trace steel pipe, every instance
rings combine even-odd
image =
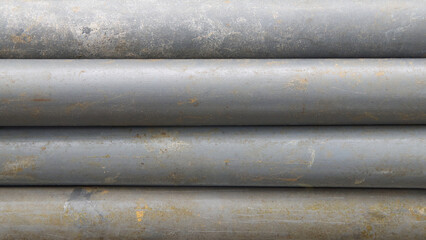
[[[109,126],[210,125],[309,125],[364,124],[426,124],[426,59],[314,60],[309,60],[0,60],[0,126]]]
[[[173,1],[165,0],[41,0],[37,1],[17,0],[2,0],[0,6],[0,58],[288,58],[383,57],[424,57],[426,53],[425,28],[426,0],[333,0],[311,1],[289,0],[177,0]]]
[[[0,239],[7,239],[177,239],[291,239],[424,239],[426,224],[425,206],[426,202],[426,193],[422,190],[389,190],[277,189],[252,189],[146,188],[0,188]]]
[[[426,176],[426,127],[311,127],[183,128],[22,128],[12,129],[4,128],[0,130],[0,185],[155,185],[215,186],[303,186],[326,187],[370,187],[393,188],[425,188]]]

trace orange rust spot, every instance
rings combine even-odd
[[[228,166],[230,162],[230,161],[231,160],[228,159],[224,160],[225,165],[227,165]]]
[[[138,222],[141,222],[144,215],[144,211],[136,211],[136,215]]]
[[[80,8],[78,7],[74,7],[73,6],[72,11],[76,13],[80,11]]]
[[[385,72],[383,71],[379,71],[381,72],[378,72],[374,75],[378,76],[382,76],[385,75]]]
[[[194,98],[189,99],[188,103],[195,105],[193,106],[198,106],[199,105],[198,100],[195,96]]]
[[[46,150],[46,147],[41,147],[42,152],[43,151]]]
[[[177,105],[184,105],[185,103],[192,104],[195,106],[198,106],[199,105],[198,100],[195,96],[194,98],[190,98],[189,100],[185,102],[181,101],[177,102]]]

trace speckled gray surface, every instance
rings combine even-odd
[[[279,0],[139,0],[73,0],[40,0],[36,1],[18,0],[2,0],[0,6],[0,58],[295,58],[328,57],[424,57],[426,52],[426,0],[325,0],[321,1]]]
[[[302,189],[216,188],[86,188],[0,188],[0,239],[41,239],[46,240],[69,239],[111,239],[188,240],[327,240],[333,239],[358,240],[362,239],[389,240],[424,240],[426,223],[424,214],[426,201],[425,191],[419,190]]]
[[[393,127],[374,127],[370,126],[350,127],[255,127],[157,128],[24,128],[0,129],[0,185],[116,185],[231,186],[326,187],[425,188],[426,176],[424,171],[426,166],[426,127],[421,126]]]
[[[228,125],[303,125],[392,124],[426,124],[426,59],[314,59],[238,60],[234,59],[218,60],[209,59],[157,60],[0,60],[0,126],[151,126]]]

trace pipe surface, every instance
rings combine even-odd
[[[425,35],[426,31],[426,0],[333,0],[311,1],[289,0],[178,0],[173,1],[165,0],[41,0],[36,1],[18,0],[2,0],[0,6],[0,58],[249,58],[290,58],[405,57],[425,57],[426,51]]]
[[[405,126],[407,127],[259,127],[235,128],[231,127],[217,128],[49,128],[0,129],[0,185],[128,185],[173,186],[282,186],[347,187],[414,188],[425,188],[426,176],[426,127]]]
[[[381,124],[426,124],[426,59],[370,59],[348,60],[340,59],[312,60],[0,60],[0,126],[138,126],[215,125],[296,125]]]
[[[154,188],[0,188],[0,239],[7,239],[78,239],[242,239],[394,239],[424,239],[426,224],[425,206],[426,202],[426,193],[422,190],[383,190],[287,189],[249,189]]]

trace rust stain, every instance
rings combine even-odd
[[[304,176],[299,176],[295,178],[279,178],[279,180],[289,182],[295,182],[299,180],[299,179],[303,177]]]
[[[46,147],[41,147],[42,152],[43,151],[46,150]]]
[[[295,90],[304,91],[306,91],[309,84],[309,81],[305,78],[297,78],[299,79],[292,80],[288,83],[286,85],[287,88],[291,88]]]
[[[175,212],[176,215],[185,216],[193,216],[193,214],[191,210],[186,208],[183,208],[179,207],[179,208],[174,206],[170,206],[170,209]]]
[[[19,43],[30,43],[32,41],[32,37],[26,34],[23,34],[19,35],[12,35],[11,38],[12,42],[16,44]]]
[[[168,138],[172,137],[167,133],[168,132],[162,131],[159,133],[153,134],[151,137],[151,139]]]
[[[15,176],[19,173],[26,169],[30,168],[35,169],[36,164],[35,160],[39,157],[32,155],[28,155],[30,156],[17,156],[14,160],[5,162],[2,167],[1,175],[5,175],[10,176]]]
[[[117,175],[113,177],[109,177],[105,178],[104,182],[107,184],[111,184],[117,182],[117,180],[120,174],[117,174]]]
[[[365,116],[374,120],[378,120],[380,119],[371,113],[369,112],[364,112],[364,114]]]
[[[89,165],[94,167],[98,167],[105,168],[101,163],[97,162],[88,162]]]
[[[192,97],[194,98],[191,98],[185,102],[183,101],[181,101],[177,102],[177,105],[183,105],[187,103],[188,104],[193,104],[194,106],[198,106],[199,104],[198,99],[196,97]]]
[[[426,217],[425,213],[426,211],[426,207],[419,207],[417,208],[409,208],[410,214],[414,217],[415,217],[417,221],[426,221]]]
[[[34,118],[38,118],[40,114],[41,110],[40,112],[40,108],[37,107],[32,110],[32,115]]]
[[[364,229],[361,233],[364,239],[365,238],[369,238],[373,237],[372,234],[372,227],[371,225],[367,225],[365,231]]]
[[[136,211],[136,215],[138,223],[139,222],[141,222],[144,215],[144,211]]]
[[[225,160],[224,161],[225,165],[228,166],[230,162],[230,161],[231,160],[227,159]]]
[[[361,184],[365,182],[365,178],[361,178],[363,179],[356,179],[354,183],[356,185]]]
[[[34,99],[31,101],[38,102],[48,102],[52,100],[50,99],[38,98],[40,99]]]
[[[69,105],[66,109],[66,112],[69,113],[75,110],[75,109],[86,110],[91,104],[92,103],[84,102],[80,102],[73,104]]]
[[[73,7],[72,10],[75,14],[76,13],[80,11],[80,8],[78,7]]]
[[[341,78],[345,78],[348,73],[348,71],[341,71],[340,70],[339,75]]]
[[[195,97],[190,99],[189,98],[188,103],[194,104],[192,103],[194,103],[198,101],[199,100]]]
[[[384,76],[385,74],[385,72],[384,71],[380,71],[375,74],[377,76]]]
[[[107,190],[102,190],[102,191],[98,193],[101,195],[107,194],[110,192]]]
[[[110,158],[110,156],[108,153],[107,155],[101,156],[90,156],[87,158]]]
[[[139,206],[142,205],[138,203],[136,209],[137,209],[136,212],[136,217],[138,222],[141,222],[144,216],[146,210],[152,210],[152,208],[149,208],[147,204],[146,204],[142,207]]]

